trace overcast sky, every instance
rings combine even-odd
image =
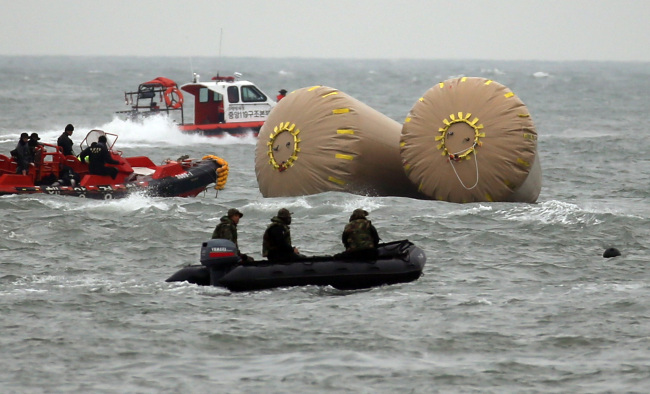
[[[213,56],[240,57],[367,58],[468,59],[513,60],[581,60],[650,61],[650,0],[312,0],[0,0],[2,21],[0,25],[0,55],[99,55],[146,56]]]

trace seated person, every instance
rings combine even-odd
[[[278,210],[278,214],[271,219],[271,223],[267,228],[263,237],[263,257],[267,257],[270,262],[289,262],[303,259],[306,257],[301,255],[296,247],[292,246],[289,226],[291,223],[291,212],[284,208]]]
[[[114,167],[106,167],[105,164],[110,164],[119,165],[120,163],[112,158],[110,153],[106,145],[107,140],[106,136],[102,135],[98,137],[98,142],[94,142],[88,147],[82,151],[79,157],[83,163],[88,156],[89,158],[89,173],[95,175],[110,175],[114,180],[118,173],[118,169]]]
[[[242,264],[254,262],[253,258],[241,253],[239,249],[238,242],[237,227],[241,218],[243,217],[243,213],[235,208],[228,209],[227,215],[221,217],[220,222],[215,228],[212,235],[211,239],[225,239],[234,243],[236,247],[237,253],[240,257],[242,261]]]
[[[63,166],[60,172],[60,176],[57,181],[59,185],[76,187],[80,182],[81,178],[74,170],[67,166]]]
[[[368,212],[362,209],[355,209],[350,217],[349,222],[345,227],[342,236],[342,241],[346,249],[341,257],[348,259],[355,258],[372,260],[378,257],[377,247],[379,242],[379,237],[376,229],[367,218]]]

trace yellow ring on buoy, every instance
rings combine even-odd
[[[480,137],[485,137],[485,133],[479,131],[485,127],[481,124],[477,124],[480,120],[475,116],[470,122],[471,113],[462,114],[464,112],[458,112],[457,117],[453,114],[450,114],[449,118],[442,119],[445,126],[438,129],[441,135],[434,138],[441,143],[437,145],[437,149],[442,150],[442,156],[448,155],[450,159],[457,160],[465,158],[469,159],[470,154],[475,151],[476,146],[481,146]],[[462,154],[454,154],[449,152],[445,144],[445,140],[449,129],[452,125],[458,123],[464,123],[473,128],[475,137],[474,140],[474,144]]]
[[[276,170],[283,171],[292,166],[297,159],[297,153],[300,152],[299,145],[301,141],[298,136],[300,131],[295,124],[288,122],[281,122],[279,126],[275,126],[273,131],[269,137],[269,142],[267,142],[268,149],[267,153],[270,159],[269,162]],[[293,147],[293,152],[286,162],[279,164],[276,162],[273,152],[273,144],[278,136],[286,132],[292,135],[294,144]]]

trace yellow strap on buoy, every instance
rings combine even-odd
[[[334,183],[338,184],[342,186],[345,185],[345,181],[342,180],[334,177],[329,175],[328,180]]]

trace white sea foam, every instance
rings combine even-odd
[[[115,118],[109,123],[97,128],[120,136],[115,148],[126,147],[157,147],[162,145],[179,146],[244,144],[254,145],[257,140],[252,133],[243,137],[236,137],[228,134],[221,137],[207,137],[196,134],[187,134],[182,132],[172,120],[164,116],[156,116],[147,118],[142,121],[132,121]]]
[[[510,210],[501,210],[497,213],[502,213],[505,220],[539,222],[543,223],[580,224],[600,224],[602,221],[596,218],[594,213],[584,209],[575,204],[559,201],[552,200],[538,204],[530,205],[518,205]]]
[[[79,144],[90,130],[97,129],[102,130],[108,133],[116,134],[118,138],[115,149],[138,147],[158,147],[162,145],[179,146],[211,145],[220,146],[224,145],[241,144],[256,145],[257,139],[252,132],[240,137],[236,137],[228,134],[218,137],[207,137],[196,134],[187,134],[182,132],[170,118],[163,116],[154,116],[138,121],[125,120],[115,117],[111,122],[90,127],[76,124],[72,137],[75,151],[79,151]],[[64,130],[46,130],[44,131],[37,131],[42,142],[54,144]],[[22,129],[13,133],[3,134],[0,139],[0,143],[10,143],[18,140]]]
[[[461,206],[461,208],[450,212],[445,215],[447,217],[464,216],[477,214],[481,212],[492,211],[493,207],[488,205],[478,204],[480,205],[467,207]]]
[[[488,68],[482,68],[480,72],[482,73],[480,74],[497,75],[504,75],[507,74],[503,71],[497,68],[490,69]]]
[[[176,206],[174,200],[170,199],[156,198],[150,197],[143,193],[130,193],[126,198],[108,200],[94,199],[88,199],[66,196],[58,198],[42,199],[40,202],[46,207],[53,210],[67,211],[74,212],[91,210],[108,213],[112,211],[117,212],[133,212],[153,209],[163,211],[168,211],[173,208],[183,212],[186,210],[181,206]]]

